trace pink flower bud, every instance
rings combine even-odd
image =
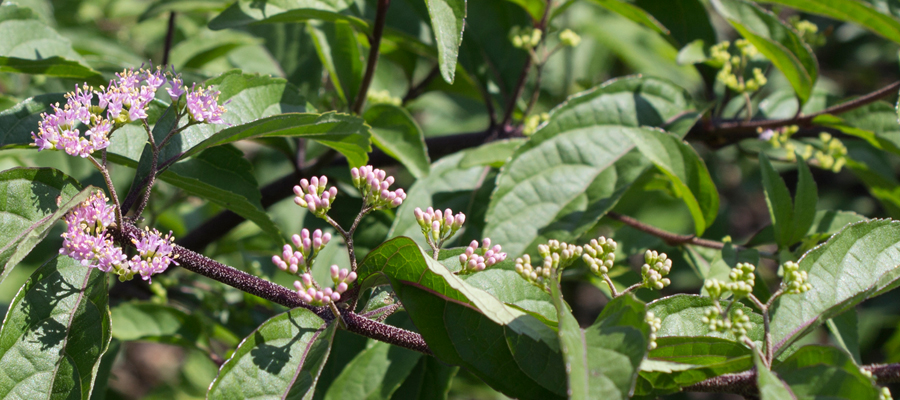
[[[297,271],[298,273],[298,263],[292,263],[289,269],[290,273],[295,274]]]
[[[474,248],[472,247],[467,247],[465,250],[465,256],[466,254],[467,258],[471,258],[473,256],[474,252]]]
[[[454,219],[455,224],[457,227],[461,227],[464,224],[466,216],[462,213],[458,213],[455,217],[455,221]]]
[[[443,213],[440,211],[442,210],[436,210],[434,211],[435,219],[439,220],[443,220]]]
[[[429,214],[433,215],[434,213],[434,209],[431,207],[429,207],[426,209],[426,213]]]
[[[331,265],[330,270],[330,274],[332,278],[333,279],[337,279],[339,275],[339,267],[336,265]]]
[[[296,290],[300,291],[302,289],[302,285],[301,285],[300,281],[294,281],[293,286],[294,286]]]
[[[328,181],[327,177],[325,176],[321,176],[319,180],[319,185],[317,186],[326,186]]]
[[[317,290],[313,296],[313,298],[317,301],[322,301],[324,297],[324,296],[323,292]]]
[[[319,179],[316,177],[314,176],[310,178],[309,182],[310,186],[318,187],[319,185]]]
[[[335,302],[339,301],[341,297],[339,293],[336,292],[331,294],[331,300]]]
[[[312,247],[315,249],[321,249],[323,246],[322,239],[321,237],[317,237],[313,239],[312,240]]]
[[[417,207],[417,208],[414,209],[414,213],[416,221],[420,223],[422,223],[424,220],[424,215],[421,209]]]
[[[357,277],[357,273],[355,272],[350,272],[346,279],[345,280],[346,282],[351,283],[355,281]]]
[[[327,191],[329,192],[331,196],[329,197],[333,198],[336,197],[337,192],[337,188],[333,186]]]
[[[501,246],[499,245],[495,245],[492,249],[493,252],[496,253],[500,253],[501,249]]]
[[[300,248],[301,246],[302,241],[300,236],[301,235],[295,234],[291,236],[291,241],[294,245],[294,247]]]
[[[301,239],[303,240],[302,246],[303,245],[304,252],[309,252],[311,248],[312,244],[312,240],[310,238]]]
[[[484,238],[482,242],[483,242],[483,247],[486,248],[490,248],[491,242],[490,238]]]
[[[478,247],[478,242],[475,240],[473,240],[469,245],[468,247],[473,249],[477,249]]]
[[[470,259],[467,264],[467,269],[472,270],[476,269],[478,264],[476,260],[474,259]]]
[[[293,188],[293,191],[296,196],[303,196],[304,194],[304,193],[301,187],[297,185],[296,184]]]
[[[307,207],[308,204],[300,197],[295,197],[294,200],[295,204],[296,204],[302,207]]]
[[[305,287],[310,287],[313,285],[312,282],[312,278],[310,274],[309,273],[305,273],[300,276],[300,277]]]
[[[333,292],[334,291],[330,288],[325,288],[322,293],[323,293],[324,296],[329,297]]]
[[[342,281],[345,281],[349,275],[350,271],[347,269],[341,269],[338,276],[338,279]]]
[[[400,198],[404,200],[405,200],[407,196],[405,192],[402,188],[399,188],[395,190],[395,194]]]
[[[348,288],[348,284],[344,282],[342,282],[338,284],[336,288],[336,292],[341,293],[345,292]]]
[[[316,289],[312,287],[310,287],[306,290],[306,294],[313,298],[315,298],[315,297],[317,293]]]
[[[300,186],[303,192],[306,192],[309,186],[309,182],[306,178],[300,180]]]
[[[444,225],[448,227],[451,227],[453,224],[454,220],[452,216],[453,215],[445,214],[445,218]]]
[[[354,167],[355,168],[352,168],[350,172],[351,176],[354,180],[358,179],[360,175],[360,172],[358,168]]]
[[[322,239],[323,245],[328,243],[331,240],[332,236],[330,233],[324,233],[322,237]]]
[[[483,262],[479,263],[478,262],[476,269],[478,271],[483,271],[486,267],[485,263]]]
[[[391,201],[391,205],[394,207],[397,207],[401,205],[403,200],[402,198],[398,197]]]
[[[465,264],[467,262],[468,258],[465,254],[461,254],[459,257],[459,260],[461,264]]]

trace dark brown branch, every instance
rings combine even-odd
[[[638,230],[660,238],[668,245],[673,246],[692,245],[716,249],[723,249],[726,243],[707,239],[699,238],[694,235],[685,235],[669,232],[644,223],[634,218],[614,212],[609,212],[605,215],[610,218],[621,222]],[[767,252],[760,251],[760,256],[770,258],[775,256]],[[743,249],[745,247],[738,245],[734,245],[735,248]]]
[[[439,66],[435,65],[432,69],[427,76],[422,79],[418,84],[410,86],[408,90],[406,95],[402,98],[402,104],[406,104],[422,95],[427,87],[433,80],[439,76]]]
[[[327,322],[333,320],[334,316],[328,307],[314,307],[302,302],[294,291],[261,278],[220,263],[176,244],[174,252],[181,267],[246,292],[289,308],[301,307],[310,310]],[[342,316],[350,332],[427,354],[431,354],[421,335],[403,329],[366,319],[348,310],[343,310]],[[123,245],[134,246],[130,239],[140,237],[141,229],[129,223],[123,223],[123,230],[111,230],[116,241]]]
[[[758,391],[756,383],[757,374],[755,369],[733,374],[727,374],[711,378],[696,384],[684,387],[682,391],[689,392],[731,393],[753,397],[758,396]],[[862,366],[861,368],[871,373],[873,377],[879,385],[883,385],[900,382],[900,363],[893,364],[875,364]]]
[[[171,11],[169,15],[167,31],[164,44],[163,56],[161,65],[165,66],[169,64],[169,55],[172,47],[172,43],[174,35],[175,27],[176,11]]]
[[[713,146],[721,146],[737,142],[744,139],[758,137],[760,129],[768,129],[796,125],[801,129],[795,136],[814,136],[821,132],[827,132],[833,134],[842,134],[838,130],[831,128],[816,126],[812,123],[815,118],[822,115],[830,114],[835,115],[855,109],[871,103],[888,95],[895,94],[900,87],[900,80],[880,89],[855,99],[830,107],[818,112],[802,115],[798,115],[792,118],[771,120],[743,121],[734,120],[724,121],[715,121],[709,120],[699,121],[688,134],[686,139],[701,141]]]
[[[390,0],[378,0],[378,4],[373,29],[373,33],[370,39],[370,50],[367,62],[366,70],[351,110],[356,114],[361,113],[366,100],[369,87],[373,78],[379,56],[380,49],[380,45],[386,20],[386,13],[390,4]]]

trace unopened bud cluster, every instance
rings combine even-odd
[[[387,104],[397,106],[402,106],[402,99],[398,97],[393,97],[388,90],[383,90],[379,91],[373,90],[368,92],[367,97],[367,101],[370,105],[379,104]]]
[[[575,47],[581,42],[581,37],[570,29],[565,29],[559,33],[559,38],[560,42],[563,46],[570,47]]]
[[[549,113],[543,113],[539,114],[530,115],[525,118],[523,126],[522,135],[529,136],[536,132],[537,129],[540,125],[542,123],[549,120]]]
[[[811,47],[815,48],[823,46],[826,41],[826,36],[819,32],[818,26],[807,20],[802,20],[797,16],[793,16],[788,19],[788,21],[797,31],[801,39]]]
[[[328,287],[320,290],[310,273],[304,273],[300,275],[300,280],[294,281],[294,286],[301,300],[308,304],[315,306],[321,306],[340,301],[342,293],[348,290],[350,284],[356,280],[357,276],[356,272],[352,272],[347,269],[341,269],[336,265],[331,265],[330,270],[331,278],[334,284],[334,288]]]
[[[796,148],[790,140],[792,135],[799,131],[799,128],[796,124],[775,129],[770,129],[762,130],[762,128],[758,128],[759,139],[766,141],[774,148],[784,148],[787,152],[787,158],[793,162],[796,158],[794,153]]]
[[[783,277],[782,286],[785,294],[801,294],[810,290],[812,287],[810,283],[808,283],[808,276],[807,271],[799,271],[799,265],[795,262],[789,261],[782,266],[783,270]]]
[[[455,234],[462,226],[465,222],[466,216],[461,212],[454,215],[451,209],[447,208],[443,212],[429,207],[424,211],[417,207],[414,211],[415,218],[420,227],[422,232],[432,249],[438,249],[442,246],[443,242]]]
[[[725,333],[729,332],[739,339],[743,339],[746,335],[753,325],[750,321],[749,315],[745,314],[744,311],[738,308],[733,310],[729,316],[722,318],[722,314],[717,307],[712,307],[706,310],[705,315],[700,321],[707,325],[710,331]]]
[[[752,92],[758,90],[767,83],[767,79],[761,68],[754,68],[750,71],[751,77],[745,77],[745,73],[749,60],[758,55],[758,50],[747,40],[741,39],[734,42],[738,54],[732,54],[729,50],[731,44],[726,41],[713,46],[710,49],[712,63],[721,68],[716,78],[727,87],[734,91],[739,93]]]
[[[880,392],[879,395],[879,400],[893,400],[891,392],[889,388],[887,387],[882,387]]]
[[[465,250],[465,252],[459,256],[459,261],[462,267],[459,273],[462,274],[477,272],[481,271],[498,263],[506,259],[507,254],[501,251],[501,247],[499,244],[491,247],[491,240],[485,237],[482,242],[483,255],[476,254],[478,247],[478,242],[474,239]]]
[[[648,311],[645,316],[645,320],[648,324],[650,329],[648,349],[652,350],[657,347],[656,338],[656,334],[661,328],[661,318],[656,317],[653,312]]]
[[[352,168],[351,173],[352,183],[360,192],[363,196],[365,205],[374,209],[384,209],[395,208],[401,205],[406,198],[406,194],[403,189],[388,190],[395,180],[393,176],[387,176],[386,172],[380,169],[376,169],[370,165],[357,168]]]
[[[705,282],[704,286],[711,298],[718,300],[726,292],[731,292],[735,299],[745,298],[752,292],[755,282],[754,265],[747,263],[739,263],[736,267],[732,269],[729,275],[730,282],[722,282],[715,278],[709,279]]]
[[[291,238],[294,248],[289,244],[285,244],[281,255],[273,255],[272,262],[280,269],[295,274],[299,271],[305,273],[311,269],[314,259],[331,239],[331,234],[322,232],[321,230],[317,229],[311,233],[308,229],[302,229],[300,234],[294,234]]]
[[[615,261],[615,252],[618,244],[613,240],[602,236],[596,239],[592,239],[587,245],[583,246],[583,253],[582,258],[592,273],[600,276],[608,274]]]
[[[836,173],[840,171],[846,162],[847,149],[840,140],[827,133],[823,132],[818,136],[822,143],[822,149],[815,150],[814,157],[817,162],[819,167]]]
[[[522,257],[516,259],[516,272],[529,282],[545,291],[550,292],[549,283],[551,274],[557,274],[563,269],[569,266],[582,255],[583,251],[582,247],[555,240],[551,240],[546,244],[538,245],[538,251],[542,259],[542,264],[536,267],[531,264],[530,256],[526,254]]]
[[[305,179],[301,179],[300,184],[294,186],[293,190],[295,195],[294,202],[298,205],[307,209],[318,217],[323,218],[330,209],[337,193],[337,187],[332,187],[326,190],[328,179],[324,176],[319,177],[313,177],[309,180]]]
[[[510,32],[509,37],[514,47],[526,49],[533,49],[539,45],[541,41],[543,33],[542,30],[528,27],[529,28],[518,27],[520,26],[514,26]]]
[[[651,289],[660,290],[667,286],[671,283],[670,279],[665,277],[669,274],[672,266],[672,262],[665,253],[658,253],[652,250],[647,250],[644,255],[645,264],[641,268],[641,273],[643,281],[642,286]]]

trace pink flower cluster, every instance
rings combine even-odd
[[[331,233],[324,233],[318,229],[314,231],[311,236],[309,229],[303,229],[300,235],[295,234],[291,237],[291,241],[298,250],[294,251],[290,244],[285,244],[281,256],[275,254],[272,258],[272,262],[282,270],[292,273],[296,273],[299,271],[308,272],[316,255],[331,240]]]
[[[298,205],[307,208],[318,217],[323,217],[330,209],[335,197],[337,193],[337,187],[331,187],[326,191],[327,177],[323,176],[319,177],[313,177],[308,181],[302,178],[299,185],[294,186],[293,190],[296,196],[293,201]]]
[[[414,211],[415,218],[429,242],[433,242],[436,245],[440,245],[443,241],[451,236],[459,230],[465,222],[466,216],[461,212],[454,215],[451,209],[447,208],[443,212],[429,207],[424,211],[417,207]]]
[[[301,300],[308,304],[315,306],[322,306],[332,302],[340,301],[342,294],[349,288],[349,284],[356,280],[357,274],[346,269],[341,269],[336,265],[331,265],[331,276],[335,285],[334,289],[330,288],[319,289],[312,277],[309,273],[300,274],[300,280],[294,282],[294,286]]]
[[[65,219],[67,230],[62,234],[63,245],[59,252],[78,261],[84,266],[95,267],[104,272],[111,272],[119,275],[121,280],[131,279],[135,274],[140,274],[143,280],[149,280],[152,275],[166,270],[170,264],[178,264],[175,260],[173,241],[171,233],[163,237],[158,230],[146,230],[142,232],[140,240],[132,239],[136,247],[138,254],[129,259],[120,247],[115,244],[107,230],[114,220],[114,205],[107,205],[107,198],[102,193],[96,193],[66,214]]]
[[[376,169],[370,165],[365,166],[351,169],[351,176],[354,186],[359,189],[364,198],[366,205],[370,206],[374,209],[382,209],[395,208],[401,205],[406,198],[406,194],[402,188],[391,191],[387,189],[394,183],[394,177],[386,175],[386,172],[380,169]]]
[[[85,84],[66,94],[67,102],[61,107],[57,104],[53,106],[53,114],[42,114],[37,133],[32,132],[33,144],[41,150],[62,150],[71,155],[87,157],[95,151],[109,147],[109,137],[117,126],[146,118],[150,102],[156,97],[156,92],[167,82],[170,87],[166,89],[172,100],[177,102],[186,92],[186,107],[193,121],[217,124],[225,124],[220,115],[226,110],[218,104],[219,91],[194,86],[187,92],[181,78],[158,68],[154,71],[142,69],[138,70],[128,69],[116,74],[116,79],[110,81],[107,87],[101,86],[99,90]],[[98,105],[92,105],[96,93]]]
[[[508,254],[501,252],[501,246],[497,245],[491,246],[491,241],[488,237],[482,240],[482,247],[485,251],[483,256],[474,253],[478,248],[478,242],[474,239],[466,249],[464,253],[459,256],[459,260],[462,267],[461,273],[469,273],[482,271],[487,268],[505,260]]]

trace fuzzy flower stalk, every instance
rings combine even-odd
[[[454,215],[451,209],[447,208],[443,212],[429,207],[424,211],[417,207],[414,211],[415,218],[421,229],[423,235],[436,256],[446,240],[453,236],[462,226],[466,219],[466,215],[460,212]]]
[[[498,244],[491,247],[491,240],[488,238],[483,239],[481,248],[479,251],[478,243],[475,239],[467,246],[464,253],[459,256],[459,261],[462,269],[457,274],[465,274],[483,271],[485,269],[505,260],[507,256],[507,253],[502,252],[501,246]],[[484,252],[480,256],[478,252]]]
[[[147,228],[141,232],[141,238],[131,238],[137,253],[130,258],[125,253],[113,240],[108,229],[114,223],[114,205],[108,205],[106,196],[100,193],[96,193],[66,214],[65,219],[67,229],[62,235],[63,243],[60,253],[80,262],[84,266],[97,268],[102,271],[118,275],[121,281],[129,280],[139,274],[143,280],[151,281],[152,275],[163,272],[172,264],[178,265],[173,243],[174,239],[171,234],[163,235],[157,230]]]

